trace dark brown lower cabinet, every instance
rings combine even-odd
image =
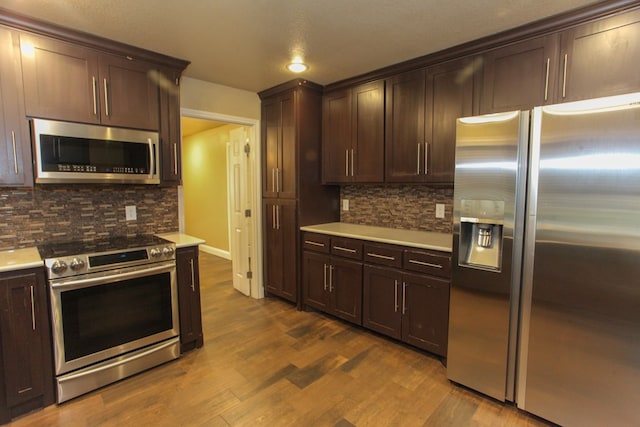
[[[446,357],[447,353],[449,294],[449,281],[430,276],[413,274],[403,274],[403,295],[402,340],[410,344],[441,356]]]
[[[359,325],[362,325],[362,263],[327,255],[304,251],[303,256],[303,304]]]
[[[442,252],[401,246],[309,232],[302,234],[303,264],[302,282],[303,304],[322,311],[443,357],[447,356],[448,322],[451,254]]]
[[[295,256],[297,249],[296,200],[274,199],[264,199],[265,219],[264,227],[265,277],[265,289],[268,294],[272,294],[295,303],[298,302],[297,271],[297,261]]]
[[[201,300],[200,296],[198,246],[190,246],[176,249],[176,262],[178,289],[181,351],[183,353],[203,346],[203,337],[201,313]]]
[[[448,327],[449,289],[449,281],[431,276],[405,273],[399,270],[365,264],[363,274],[364,278],[363,326],[383,334],[439,355],[446,358]]]
[[[54,403],[55,393],[53,371],[52,342],[45,277],[43,269],[28,269],[0,274],[0,423],[4,423],[17,416]]]
[[[363,326],[370,329],[396,339],[402,339],[402,318],[401,299],[402,275],[400,271],[384,267],[365,265],[363,271]]]

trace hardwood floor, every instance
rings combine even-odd
[[[437,358],[358,328],[314,312],[299,312],[291,305],[277,299],[253,300],[233,290],[231,282],[231,265],[229,261],[200,252],[203,321],[205,340],[204,347],[186,354],[179,359],[85,395],[58,406],[54,405],[16,420],[8,425],[12,427],[39,426],[260,426],[544,426],[548,424],[508,405],[504,405],[452,384],[446,378],[445,368]]]

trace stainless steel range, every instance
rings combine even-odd
[[[38,249],[47,269],[51,305],[58,404],[62,402],[162,363],[179,357],[179,327],[175,251],[175,244],[154,236],[137,236],[132,238],[122,237],[97,241],[41,245]]]

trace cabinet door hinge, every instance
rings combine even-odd
[[[245,217],[251,217],[251,209],[246,209],[245,212]]]
[[[248,279],[252,279],[252,271],[248,271],[246,274],[246,278]]]
[[[245,144],[244,148],[244,152],[247,154],[249,154],[251,149],[250,144],[246,143],[248,144]]]

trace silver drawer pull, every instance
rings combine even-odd
[[[358,250],[347,248],[346,248],[338,246],[333,246],[334,249],[343,251],[351,253],[356,253],[357,251]]]
[[[305,240],[305,244],[308,244],[314,246],[323,247],[326,245],[323,243],[315,242],[313,241]]]
[[[414,260],[410,259],[412,260],[409,260],[409,263],[425,266],[436,268],[443,268],[443,266],[442,265],[425,262]]]
[[[395,257],[382,255],[373,253],[367,253],[367,257],[368,256],[381,259],[393,261],[396,259]]]

